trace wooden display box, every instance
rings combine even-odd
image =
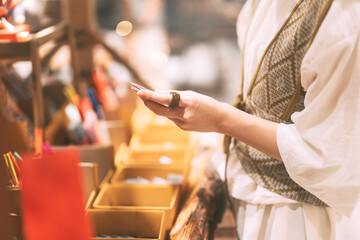
[[[150,181],[155,177],[159,177],[164,179],[167,180],[169,175],[169,174],[173,174],[182,175],[184,178],[184,171],[181,169],[172,167],[162,166],[129,166],[125,165],[117,169],[114,174],[111,180],[111,183],[116,183],[118,182],[125,183],[125,180],[130,178],[133,179],[139,177],[145,178],[146,179]]]
[[[155,116],[149,120],[140,130],[141,132],[144,131],[148,131],[165,130],[163,129],[170,131],[184,131],[182,130],[168,119],[164,117],[160,116]]]
[[[23,240],[24,238],[22,220],[22,216],[17,214],[10,214],[10,221],[13,228],[14,235],[14,239],[19,240]]]
[[[141,133],[148,132],[169,132],[173,134],[175,134],[182,137],[186,137],[188,136],[190,132],[181,129],[175,125],[173,124],[169,124],[161,125],[154,123],[149,123],[142,129]]]
[[[124,143],[119,146],[119,147],[116,151],[114,162],[116,168],[117,168],[124,164],[123,163],[127,157],[129,153],[129,146],[126,144]]]
[[[124,164],[131,165],[148,165],[155,166],[153,165],[162,166],[160,165],[175,167],[182,169],[185,169],[187,165],[189,159],[188,154],[188,149],[184,147],[176,147],[169,149],[160,146],[147,147],[131,148],[128,155],[125,159]],[[161,161],[160,160],[161,157],[166,157],[172,159],[169,163]]]
[[[87,200],[85,207],[85,210],[91,209],[93,208],[93,204],[99,191],[100,190],[94,191],[96,190],[92,191],[88,199]]]
[[[137,133],[133,135],[130,141],[130,145],[131,147],[135,146],[148,145],[162,145],[170,148],[176,146],[188,146],[190,142],[190,134],[191,133],[180,130],[170,130],[166,128],[159,128],[155,130],[147,129],[146,131],[142,131]]]
[[[83,163],[79,163],[79,166],[82,171],[83,178],[84,196],[86,207],[86,209],[91,207],[95,199],[96,194],[99,190],[98,176],[97,171],[97,165],[95,164]],[[7,186],[6,190],[8,193],[10,200],[10,214],[21,215],[21,187],[17,187]],[[112,176],[113,171],[111,170],[106,178],[108,182]]]
[[[164,221],[165,215],[164,211],[150,211],[128,210],[104,209],[91,209],[87,211],[87,215],[90,219],[92,221],[94,234],[95,236],[108,235],[115,235],[124,237],[125,238],[103,238],[95,237],[90,239],[128,239],[126,236],[136,237],[136,239],[146,240],[152,239],[165,240],[165,234]]]
[[[78,146],[53,146],[53,151],[63,151],[71,149],[75,149],[79,151],[80,157],[81,162],[86,162],[95,163],[98,165],[98,169],[99,183],[101,184],[105,179],[111,169],[115,169],[114,158],[114,150],[112,145],[80,145]]]
[[[120,120],[115,120],[107,121],[103,120],[96,124],[96,129],[98,141],[100,143],[103,145],[113,145],[114,149],[116,150],[123,143],[128,143],[129,136],[128,133],[129,130],[125,127],[124,123]]]
[[[10,205],[10,212],[11,214],[20,215],[21,213],[21,201],[20,197],[21,193],[21,187],[16,187],[8,186],[7,185],[6,190],[8,193]]]
[[[93,193],[93,192],[99,190],[99,186],[98,169],[98,165],[95,163],[80,162],[79,165],[80,169],[82,170],[84,194],[85,194],[85,199],[87,202]]]
[[[21,213],[21,187],[4,186],[4,185],[0,187],[0,225],[1,223],[0,230],[0,239],[13,239],[22,240],[23,238],[22,228]],[[4,172],[5,174],[5,169],[1,168],[1,172],[0,179],[1,183],[6,183],[2,180],[6,180]]]
[[[100,190],[104,185],[109,184],[114,174],[115,170],[116,169],[110,169],[104,178],[99,187]]]
[[[100,209],[111,209],[132,210],[136,210],[140,211],[145,210],[158,210],[165,211],[165,223],[164,225],[166,230],[170,229],[174,220],[177,210],[179,199],[179,186],[173,185],[174,186],[164,185],[142,184],[132,184],[115,183],[111,184],[107,184],[103,186],[94,202],[93,207]]]

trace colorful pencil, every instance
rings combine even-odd
[[[9,151],[8,155],[8,159],[11,159],[12,161],[12,163],[15,169],[18,179],[19,181],[21,178],[21,171],[19,166],[13,154],[11,154],[13,153]]]

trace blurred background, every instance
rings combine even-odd
[[[236,19],[245,0],[105,0],[95,0],[97,19],[94,19],[94,23],[106,42],[124,56],[133,65],[155,89],[165,89],[192,90],[200,92],[229,103],[233,102],[239,90],[240,55],[237,44],[236,29]],[[61,20],[61,2],[53,0],[25,0],[16,10],[14,18],[17,22],[26,21],[30,26],[32,33]],[[52,61],[52,74],[66,83],[71,81],[70,52],[65,46]],[[105,60],[110,72],[119,82],[125,82],[130,80],[125,68],[116,63],[112,63],[110,58],[100,47],[94,55],[96,64],[103,64]],[[31,69],[25,65],[30,63],[16,63],[18,67],[25,77]]]
[[[141,149],[142,144],[146,150],[144,156],[153,155],[147,150],[151,149],[157,154],[160,148],[171,150],[184,147],[186,154],[181,170],[185,177],[190,167],[184,167],[191,162],[190,187],[194,187],[203,175],[211,152],[221,146],[222,136],[215,134],[198,135],[194,138],[187,132],[181,131],[164,118],[154,116],[130,88],[128,82],[133,81],[154,89],[164,90],[171,89],[196,91],[228,103],[233,103],[240,88],[241,55],[237,44],[236,21],[245,0],[0,0],[0,131],[3,136],[0,140],[0,152],[46,152],[53,146],[58,149],[76,145],[84,162],[99,163],[100,180],[96,169],[90,179],[96,192],[87,191],[88,208],[93,202],[102,182],[108,183],[112,174],[122,168],[123,161],[131,149]],[[236,240],[235,223],[230,212],[224,224],[223,233],[231,233]],[[13,187],[19,187],[13,168],[13,181],[8,182]],[[22,234],[21,215],[17,215],[19,236]],[[44,201],[49,199],[36,194],[30,194]],[[222,208],[221,204],[205,204]],[[18,193],[14,202],[20,202]],[[200,155],[191,159],[193,153]],[[52,190],[60,189],[57,184]],[[217,239],[230,239],[228,234],[224,238]],[[156,154],[156,167],[159,162]],[[205,215],[212,220],[211,215]]]
[[[99,27],[104,30],[110,31],[116,28],[119,35],[125,35],[121,24],[127,20],[133,25],[133,30],[124,40],[128,42],[127,48],[132,52],[133,59],[130,61],[137,62],[137,66],[146,66],[145,70],[152,77],[162,78],[170,84],[172,88],[185,90],[189,89],[210,95],[220,100],[231,102],[237,95],[240,64],[240,59],[236,39],[236,19],[244,0],[149,0],[125,1],[109,0],[105,1],[97,0],[98,10]]]
[[[124,44],[124,51],[128,51],[132,62],[151,80],[161,82],[168,82],[171,88],[182,90],[189,89],[203,93],[224,101],[230,102],[234,100],[239,89],[239,82],[240,56],[236,39],[236,19],[245,0],[130,0],[126,1],[110,0],[97,0],[97,11],[99,28],[107,33],[108,37],[117,39],[119,45]],[[109,43],[115,44],[115,39],[109,41]],[[116,28],[117,36],[113,33]]]
[[[135,81],[153,89],[164,90],[172,89],[181,90],[191,90],[208,95],[218,100],[233,104],[240,88],[240,80],[241,58],[237,42],[236,27],[237,18],[245,0],[70,0],[11,0],[20,3],[11,11],[10,22],[15,25],[28,24],[32,38],[41,34],[49,34],[46,30],[58,29],[59,25],[65,25],[65,37],[61,39],[54,39],[45,43],[38,47],[39,55],[42,61],[40,74],[32,74],[32,63],[28,61],[8,59],[0,54],[0,59],[5,59],[0,64],[0,88],[10,94],[0,94],[0,114],[6,121],[27,121],[30,139],[33,135],[33,120],[35,115],[33,111],[33,77],[41,75],[41,89],[38,94],[43,95],[44,102],[41,125],[45,128],[45,137],[50,143],[59,145],[72,143],[83,144],[84,142],[65,135],[65,131],[71,133],[83,121],[83,126],[95,126],[97,121],[118,119],[118,115],[129,129],[131,125],[131,117],[135,107],[136,95],[128,88],[128,82]],[[90,100],[95,113],[86,119],[83,113]],[[65,106],[70,102],[78,108],[71,112]],[[85,142],[99,142],[94,137]],[[130,129],[127,135],[128,140],[132,134]],[[8,50],[16,52],[17,47]],[[0,0],[4,3],[10,0]],[[60,117],[65,114],[65,118]]]

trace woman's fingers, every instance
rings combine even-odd
[[[169,108],[161,104],[160,103],[145,99],[144,102],[145,105],[156,114],[159,115],[166,117],[170,119],[181,119],[184,113],[184,109],[182,108],[177,108],[175,109]]]
[[[158,103],[165,106],[169,106],[173,97],[173,95],[169,92],[158,92],[143,90],[142,90],[138,92],[138,96],[143,100],[147,100]],[[179,106],[181,106],[181,100],[180,98],[180,102]]]
[[[181,119],[173,118],[169,118],[169,120],[170,120],[179,127],[181,128],[181,127],[184,123]]]
[[[202,132],[215,131],[218,129],[218,125],[221,115],[219,109],[221,109],[217,101],[209,97],[190,91],[179,91],[178,94],[181,94],[179,107],[177,107],[176,98],[169,92],[162,92],[144,91],[142,90],[138,92],[138,96],[142,99],[145,105],[156,114],[162,116],[167,117],[183,130],[198,131]],[[174,109],[170,107],[174,105]],[[172,100],[173,98],[173,102],[171,105]]]

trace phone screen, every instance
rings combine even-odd
[[[130,86],[131,89],[137,92],[141,90],[150,90],[142,86],[132,82],[128,82]]]

